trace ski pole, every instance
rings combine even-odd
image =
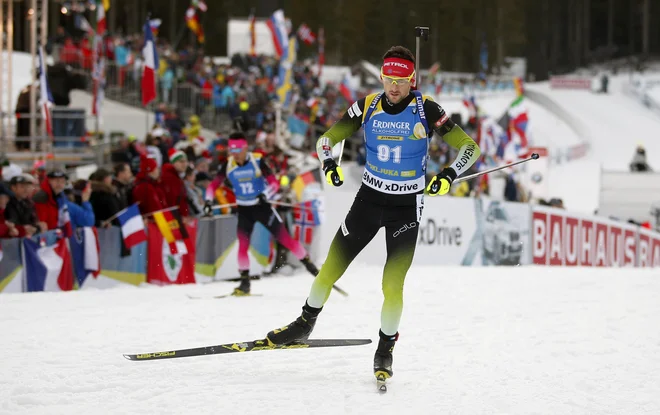
[[[426,41],[428,41],[429,33],[429,27],[415,26],[416,46],[416,55],[415,60],[416,60],[415,64],[416,66],[415,70],[416,82],[416,88],[419,89],[421,85],[421,75],[418,69],[420,64],[420,38],[422,38]]]
[[[536,153],[532,153],[530,156],[524,159],[501,166],[493,168],[480,172],[466,176],[457,178],[453,183],[457,183],[469,180],[487,174],[504,169],[533,160],[539,159],[539,155]]]

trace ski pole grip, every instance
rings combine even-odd
[[[331,178],[334,186],[337,187],[342,185],[343,183],[344,182],[340,180],[339,174],[335,171],[334,170],[331,174]]]
[[[436,194],[438,193],[440,189],[440,185],[439,180],[435,180],[431,185],[429,192],[432,194]]]

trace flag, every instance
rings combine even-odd
[[[195,8],[191,6],[187,9],[185,19],[186,17],[186,23],[188,27],[197,37],[198,43],[204,43],[205,40],[203,28],[200,21]]]
[[[305,244],[311,244],[313,239],[313,234],[315,227],[319,226],[321,222],[319,212],[320,201],[317,199],[303,202],[293,208],[293,221],[294,239],[295,239]]]
[[[46,132],[48,136],[52,136],[52,127],[51,108],[54,102],[50,88],[47,79],[47,68],[45,60],[45,56],[43,46],[39,46],[38,61],[38,65],[40,93],[39,104],[40,104],[42,119],[45,123]]]
[[[529,121],[527,107],[523,96],[520,96],[512,103],[508,111],[509,117],[510,118],[509,129],[510,140],[516,144],[516,153],[525,152],[527,151],[528,144],[527,131],[527,126]]]
[[[303,198],[303,194],[306,187],[311,184],[318,183],[316,184],[322,183],[319,169],[314,169],[305,172],[297,176],[291,183],[291,189],[295,194],[298,201],[301,201]]]
[[[318,33],[318,76],[320,77],[322,73],[322,69],[325,62],[325,55],[324,48],[325,44],[324,29],[323,27],[320,27]]]
[[[516,90],[516,96],[519,97],[523,95],[524,95],[524,90],[523,79],[519,77],[515,77],[513,81],[515,92]]]
[[[86,32],[90,36],[94,36],[95,32],[93,28],[89,22],[85,17],[84,15],[80,14],[76,14],[74,20],[75,25],[78,29]]]
[[[68,238],[73,235],[73,229],[68,208],[66,196],[62,193],[57,199],[58,209],[58,228],[62,231],[64,236]]]
[[[170,251],[173,254],[185,254],[187,251],[187,247],[185,241],[189,236],[185,227],[181,225],[182,221],[179,213],[177,209],[173,210],[165,211],[158,211],[153,213],[153,217],[160,232],[169,245]]]
[[[256,24],[256,20],[254,8],[253,8],[248,18],[249,22],[250,49],[250,56],[256,56],[256,30],[255,32]]]
[[[97,35],[102,37],[105,33],[107,28],[105,12],[109,7],[109,0],[98,0],[96,9],[97,11]],[[107,3],[108,7],[105,7]]]
[[[206,12],[208,9],[206,3],[202,0],[192,0],[191,5],[194,7],[199,8],[202,12]]]
[[[273,43],[277,57],[282,57],[285,55],[288,44],[288,31],[287,31],[285,18],[283,10],[277,9],[270,17],[267,22],[267,26],[270,30]]]
[[[123,238],[125,246],[129,249],[136,245],[141,243],[147,240],[147,237],[143,220],[139,210],[137,204],[133,204],[125,209],[123,213],[118,216],[118,220],[120,224]]]
[[[346,74],[343,78],[339,88],[342,95],[346,100],[350,104],[357,100],[357,96],[354,90],[350,85],[349,82],[348,77]]]
[[[105,74],[105,67],[104,44],[102,40],[102,37],[98,35],[94,37],[93,56],[93,69],[92,73],[93,85],[92,114],[101,117],[101,108],[104,100]]]
[[[151,28],[153,35],[156,36],[158,35],[159,27],[161,26],[162,22],[162,20],[157,18],[155,19],[153,19],[149,20],[149,25]]]
[[[152,31],[148,20],[143,27],[145,41],[142,51],[144,60],[142,82],[141,86],[142,92],[142,102],[143,106],[147,106],[152,101],[156,98],[156,71],[159,66],[158,58]]]
[[[22,257],[23,261],[23,269],[26,285],[26,291],[30,292],[45,291],[69,291],[74,289],[74,279],[71,267],[71,260],[69,251],[66,243],[66,239],[60,239],[52,245],[48,246],[42,246],[38,243],[28,238],[24,238],[22,243],[23,253]]]
[[[312,45],[316,40],[316,36],[312,31],[310,27],[304,23],[299,26],[297,33],[298,37],[306,44],[308,45]]]
[[[162,236],[162,230],[156,221],[156,224],[150,224],[148,230],[147,253],[147,282],[154,284],[180,284],[195,283],[196,235],[196,221],[184,231],[189,237],[180,242],[186,246],[184,252],[179,252],[173,253],[171,250],[171,244]]]
[[[297,52],[297,39],[295,36],[291,36],[288,40],[289,41],[288,45],[284,50],[284,55],[282,55],[280,62],[280,67],[278,76],[279,82],[277,88],[277,94],[281,104],[285,107],[289,105],[292,94],[292,86],[294,82],[293,77],[293,67],[296,60]]]
[[[96,228],[92,227],[77,227],[69,242],[73,262],[73,270],[78,283],[78,287],[82,287],[89,274],[97,277],[100,272],[100,250]]]

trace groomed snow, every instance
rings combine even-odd
[[[519,267],[511,268],[466,268],[432,267],[412,269],[406,285],[406,306],[395,351],[395,375],[385,396],[376,393],[371,367],[375,344],[348,348],[259,352],[147,362],[126,361],[121,353],[150,352],[261,338],[269,330],[286,324],[298,315],[313,278],[303,274],[254,282],[253,289],[264,297],[190,300],[185,294],[212,295],[230,292],[232,283],[156,288],[93,290],[65,293],[5,294],[0,302],[3,361],[0,377],[0,414],[292,414],[340,414],[425,413],[462,414],[660,414],[660,366],[658,318],[660,314],[660,282],[656,271]],[[319,319],[313,337],[367,337],[376,341],[379,326],[381,269],[354,265],[338,284],[350,293],[348,299],[333,293]]]

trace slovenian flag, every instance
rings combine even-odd
[[[283,10],[277,9],[266,22],[271,34],[276,53],[278,58],[282,57],[285,53],[288,46],[288,30],[287,30],[285,18]]]
[[[66,239],[60,239],[54,244],[50,246],[42,246],[38,243],[26,237],[22,242],[24,274],[26,285],[26,291],[30,292],[47,291],[69,291],[74,289],[74,278],[72,270],[70,256],[68,248],[66,244]]]
[[[136,203],[130,206],[121,214],[117,218],[120,224],[124,243],[128,249],[147,240],[147,237],[143,220]]]
[[[143,27],[144,37],[144,45],[142,50],[144,62],[143,69],[142,83],[141,87],[142,91],[142,102],[143,106],[147,106],[152,101],[156,98],[156,80],[155,73],[159,66],[158,58],[153,35],[149,20],[147,20]]]

